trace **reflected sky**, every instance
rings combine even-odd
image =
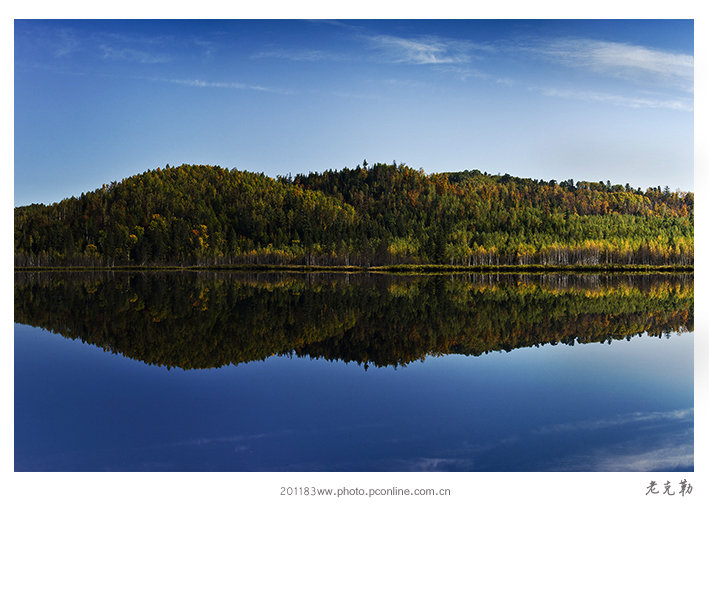
[[[15,324],[15,470],[22,471],[422,471],[429,470],[496,471],[682,471],[693,470],[693,332],[658,337],[645,336],[606,343],[543,345],[480,355],[434,355],[401,367],[376,367],[308,357],[273,356],[265,360],[211,369],[181,370],[151,365],[34,327]]]

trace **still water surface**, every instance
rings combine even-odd
[[[685,471],[693,469],[693,286],[692,275],[450,275],[442,276],[118,272],[114,273],[15,273],[15,469],[19,471],[423,471]]]

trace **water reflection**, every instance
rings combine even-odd
[[[693,280],[691,275],[509,275],[401,276],[365,274],[254,274],[193,272],[37,273],[15,274],[15,470],[206,471],[685,471],[693,469]]]
[[[402,366],[426,357],[450,354],[479,355],[493,351],[507,351],[541,344],[608,342],[644,334],[659,336],[693,331],[693,276],[680,274],[655,275],[631,274],[593,275],[589,274],[400,276],[369,274],[333,274],[190,272],[20,272],[15,274],[15,321],[49,330],[149,364],[187,369],[211,368],[262,360],[278,354],[357,362],[367,367]]]

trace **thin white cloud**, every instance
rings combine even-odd
[[[131,35],[122,33],[110,32],[100,32],[92,35],[97,43],[104,43],[134,47],[139,46],[165,46],[173,44],[177,39],[172,35]]]
[[[131,61],[143,64],[153,64],[169,62],[171,58],[167,55],[163,54],[157,54],[132,48],[120,47],[106,44],[102,44],[98,47],[102,52],[103,59],[118,61]]]
[[[551,87],[529,86],[528,90],[539,92],[545,96],[596,102],[602,102],[624,107],[636,108],[668,109],[689,112],[693,111],[693,102],[685,98],[659,98],[632,96],[585,90],[575,90]]]
[[[387,54],[390,61],[401,63],[402,62],[417,64],[442,64],[462,62],[467,60],[466,56],[455,55],[451,55],[445,45],[439,42],[433,41],[416,41],[397,37],[381,35],[369,39],[382,48]]]
[[[490,47],[465,41],[431,37],[408,38],[389,35],[366,36],[367,41],[380,52],[382,59],[389,62],[428,65],[452,64],[469,62],[479,50],[490,51]]]
[[[638,412],[631,413],[600,419],[563,423],[545,426],[535,432],[539,434],[583,430],[594,430],[638,423],[661,422],[693,422],[694,414],[693,408],[686,409],[678,409],[670,411]]]
[[[472,460],[465,458],[419,458],[411,460],[405,460],[402,462],[406,470],[418,472],[427,471],[471,470],[472,464]]]
[[[440,71],[447,72],[453,74],[463,81],[474,79],[485,80],[507,86],[512,86],[517,83],[514,79],[507,77],[502,77],[494,75],[479,69],[468,66],[452,65],[444,65],[439,68]]]
[[[241,444],[251,442],[255,440],[267,438],[276,438],[291,435],[297,433],[294,430],[286,429],[281,431],[250,434],[246,435],[242,434],[230,436],[214,437],[205,437],[182,441],[179,441],[156,446],[151,446],[152,448],[165,447],[201,447],[237,443]],[[236,446],[239,447],[246,447],[244,446]]]
[[[451,65],[441,66],[440,70],[446,72],[453,74],[464,81],[470,79],[484,79],[488,80],[493,79],[493,75],[478,69],[466,66]]]
[[[380,101],[385,99],[386,97],[381,95],[375,94],[370,94],[353,92],[343,91],[331,91],[330,95],[345,99],[362,100],[373,100]]]
[[[250,57],[256,59],[270,58],[294,61],[352,61],[372,59],[389,63],[401,63],[431,65],[453,64],[469,62],[482,52],[488,52],[496,50],[493,46],[459,39],[449,39],[436,36],[406,37],[382,34],[377,35],[366,33],[362,27],[336,21],[311,21],[317,24],[327,24],[342,27],[352,32],[351,39],[364,43],[365,47],[354,53],[345,53],[316,49],[284,48],[274,48],[256,52]]]
[[[507,86],[511,86],[515,85],[515,81],[513,79],[506,77],[499,77],[494,79],[494,80],[497,84],[501,84]]]
[[[300,62],[340,61],[344,61],[351,60],[351,57],[343,54],[320,50],[299,50],[295,49],[291,50],[285,49],[273,49],[256,53],[249,56],[253,59],[279,59]]]
[[[659,82],[670,83],[682,86],[690,90],[694,72],[694,60],[692,55],[665,51],[632,44],[584,39],[561,39],[537,45],[535,50],[545,57],[568,66],[586,68],[596,72],[626,78],[652,79]]]
[[[694,464],[694,452],[692,444],[676,444],[668,443],[655,449],[638,453],[610,454],[606,457],[598,457],[591,465],[591,469],[595,471],[614,472],[618,471],[635,472],[667,471],[671,470],[686,469]]]
[[[68,29],[61,29],[58,33],[59,38],[57,46],[54,52],[54,57],[65,57],[72,54],[78,50],[80,46],[79,40],[72,30]]]
[[[661,412],[637,412],[604,419],[581,421],[547,426],[534,432],[535,435],[553,435],[557,433],[596,430],[621,427],[630,429],[631,439],[616,444],[601,446],[554,460],[543,469],[547,470],[569,471],[597,471],[610,472],[623,471],[632,472],[679,470],[687,469],[694,464],[693,427],[694,412],[692,408]]]
[[[392,78],[388,79],[374,81],[380,84],[384,84],[395,87],[419,87],[424,86],[424,83],[419,80],[400,79]]]
[[[158,81],[185,86],[203,88],[213,88],[232,89],[245,90],[283,94],[293,94],[292,91],[255,85],[251,85],[237,82],[221,82],[219,81],[213,82],[197,79],[154,79]]]
[[[195,39],[191,42],[199,48],[202,52],[203,57],[208,58],[212,58],[216,54],[218,47],[214,42],[206,40],[200,39]]]

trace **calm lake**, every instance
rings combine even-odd
[[[15,471],[693,471],[693,276],[689,274],[469,274],[412,276],[362,273],[123,272],[15,272]]]

